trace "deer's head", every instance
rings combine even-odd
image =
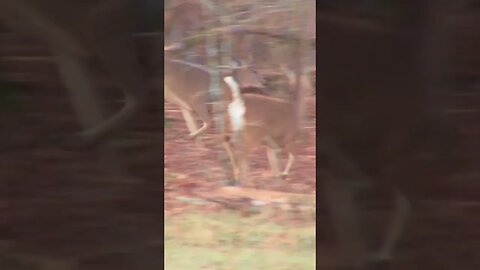
[[[240,61],[236,59],[232,59],[232,65],[231,63],[232,72],[231,70],[232,75],[235,79],[240,84],[240,88],[254,87],[255,88],[261,88],[265,87],[266,82],[264,78],[255,71],[251,65],[244,61]]]

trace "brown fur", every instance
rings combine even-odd
[[[248,177],[249,166],[248,163],[248,157],[251,151],[262,145],[266,145],[271,168],[273,173],[276,177],[288,175],[290,168],[296,156],[296,140],[300,133],[296,111],[296,102],[291,102],[278,98],[256,94],[241,94],[246,110],[244,117],[244,128],[239,132],[242,139],[242,145],[239,146],[241,153],[238,155],[235,154],[231,144],[232,134],[232,129],[229,116],[225,116],[226,126],[226,133],[224,137],[224,145],[232,163],[234,176],[238,180],[242,180]],[[280,175],[276,151],[283,150],[289,154],[289,160],[287,166],[284,171]],[[292,87],[294,82],[292,80],[289,85]]]
[[[189,129],[191,138],[195,138],[205,132],[212,124],[212,118],[209,112],[207,103],[208,99],[208,92],[210,85],[210,74],[206,71],[200,68],[188,65],[184,63],[178,62],[165,58],[164,61],[164,83],[165,87],[164,94],[166,100],[177,105],[181,108],[183,115]],[[246,86],[258,88],[263,86],[261,79],[258,75],[248,68],[241,68],[234,72],[234,76],[242,83]],[[220,81],[225,97],[223,98],[229,100],[229,93],[228,86],[222,80]],[[194,113],[204,123],[203,127],[199,129],[193,119]],[[203,143],[197,138],[197,144],[203,145]]]

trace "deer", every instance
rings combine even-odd
[[[231,98],[227,108],[227,112],[225,118],[226,126],[223,144],[230,159],[234,177],[239,182],[245,179],[248,175],[249,171],[248,158],[250,152],[262,144],[266,142],[267,151],[267,155],[270,165],[272,176],[285,178],[287,177],[294,162],[296,153],[296,142],[299,136],[304,134],[299,127],[298,118],[296,112],[297,101],[290,101],[275,97],[256,94],[242,94],[239,85],[233,76],[227,76],[222,79],[228,85],[231,92]],[[288,153],[288,160],[284,170],[280,173],[277,153],[282,150]],[[232,141],[236,141],[237,136],[242,136],[241,153],[237,156],[234,152],[232,146]],[[289,79],[290,88],[294,88],[296,77],[285,66],[281,66]]]
[[[439,81],[450,55],[448,44],[450,26],[441,19],[451,10],[453,3],[449,1],[412,1],[403,2],[410,17],[408,23],[393,25],[352,15],[346,16],[338,11],[327,9],[317,13],[317,34],[323,38],[317,45],[317,54],[321,60],[317,65],[317,74],[320,87],[319,123],[317,145],[322,187],[332,217],[341,255],[342,266],[351,269],[371,269],[372,265],[390,263],[414,208],[413,200],[417,192],[414,183],[431,179],[442,179],[461,169],[459,162],[451,159],[462,141],[459,132],[449,125],[432,102],[440,89],[444,87]],[[368,232],[363,230],[360,211],[356,208],[354,183],[364,182],[384,187],[393,202],[392,216],[379,249],[372,253],[367,247]]]
[[[208,109],[210,78],[210,74],[211,70],[207,67],[176,59],[171,58],[171,53],[179,49],[180,44],[175,44],[165,48],[164,67],[164,96],[167,101],[180,107],[185,122],[190,133],[189,137],[196,140],[198,146],[205,146],[198,136],[204,133],[212,124],[212,117]],[[265,83],[264,79],[259,75],[246,63],[233,58],[231,67],[233,76],[241,83],[240,87],[246,91],[253,92],[261,92]],[[195,121],[194,115],[198,117],[203,123],[199,129]],[[221,87],[225,93],[227,88],[225,83],[221,81]]]

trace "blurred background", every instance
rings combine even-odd
[[[165,250],[165,269],[268,269],[272,268],[301,269],[315,269],[315,217],[314,206],[315,180],[315,92],[309,87],[306,126],[311,136],[298,157],[289,180],[272,187],[264,150],[252,154],[251,165],[255,181],[247,182],[246,187],[254,188],[254,182],[266,191],[256,196],[269,199],[270,191],[288,191],[308,197],[308,210],[297,211],[272,208],[250,217],[256,210],[237,202],[239,194],[226,198],[222,190],[227,174],[217,156],[223,151],[221,144],[213,141],[214,128],[205,137],[208,149],[201,149],[186,136],[188,131],[177,106],[163,102],[162,89],[163,71],[161,45],[182,41],[211,30],[222,16],[230,18],[230,25],[256,26],[261,25],[273,33],[286,26],[285,38],[273,38],[263,35],[248,35],[235,52],[238,58],[253,60],[250,65],[262,75],[269,76],[273,95],[289,97],[287,77],[280,73],[278,65],[284,63],[291,65],[295,61],[294,48],[287,39],[295,39],[300,25],[308,24],[304,35],[310,42],[304,54],[305,63],[314,82],[314,48],[311,43],[315,36],[314,1],[274,1],[261,3],[238,1],[203,2],[199,1],[128,1],[118,1],[129,4],[128,14],[134,18],[129,34],[133,41],[135,56],[150,87],[149,105],[121,131],[111,135],[98,146],[90,148],[71,149],[62,145],[57,135],[73,134],[83,129],[60,73],[47,37],[39,31],[16,31],[8,22],[1,25],[0,46],[0,269],[12,270],[21,269],[161,269]],[[30,0],[24,2],[49,14],[52,9],[54,16],[47,19],[67,20],[65,25],[78,18],[88,20],[84,10],[105,3],[113,11],[117,1],[42,1]],[[92,59],[92,73],[102,108],[110,115],[121,108],[124,98],[114,77]],[[204,40],[177,56],[191,62],[207,65]],[[1,7],[27,8],[15,1],[5,1]],[[94,31],[87,23],[80,22],[74,30]],[[212,198],[199,199],[198,194],[209,193]],[[224,9],[220,16],[215,9],[220,7]]]
[[[106,141],[114,141],[105,155],[97,147],[73,150],[61,147],[53,136],[77,132],[82,129],[65,86],[61,79],[51,50],[41,34],[28,32],[14,31],[2,22],[0,37],[0,225],[0,269],[8,270],[63,269],[163,269],[163,174],[162,169],[163,151],[162,98],[158,92],[152,92],[154,103],[123,131]],[[163,20],[163,5],[161,1],[132,1],[132,11],[137,13],[131,34],[143,72],[152,71],[147,60],[153,57],[153,38],[147,35],[162,38]],[[123,94],[106,72],[100,71],[95,75],[102,106],[109,113],[113,113],[123,105]],[[29,3],[48,5],[59,1],[25,1]],[[74,6],[85,1],[69,1],[65,4]],[[95,5],[107,1],[89,1]],[[10,4],[6,0],[2,5]]]
[[[382,159],[427,160],[416,167],[399,168],[396,179],[412,198],[414,212],[389,269],[479,269],[480,223],[479,141],[480,67],[480,4],[476,1],[459,1],[444,10],[427,0],[297,1],[178,1],[132,0],[129,11],[135,19],[130,33],[141,72],[151,87],[150,103],[126,128],[105,140],[109,148],[67,149],[58,145],[52,136],[82,130],[48,45],[39,34],[14,31],[4,23],[0,27],[0,269],[161,269],[163,257],[165,269],[334,269],[342,259],[336,250],[338,243],[328,191],[323,182],[331,169],[323,156],[316,169],[316,138],[327,134],[339,139],[356,154],[356,160],[370,177],[386,167]],[[305,114],[303,125],[308,137],[301,147],[292,171],[287,179],[276,181],[271,178],[264,149],[255,150],[250,159],[252,177],[236,189],[224,189],[229,168],[222,163],[223,145],[215,140],[217,125],[202,136],[208,147],[203,148],[187,137],[188,131],[178,106],[162,101],[163,70],[161,44],[187,43],[187,48],[174,57],[178,59],[215,68],[226,62],[219,57],[213,66],[206,50],[212,46],[218,50],[223,42],[233,43],[231,55],[244,61],[267,81],[267,95],[293,100],[295,94],[288,91],[288,81],[279,67],[284,64],[295,70],[299,58],[312,86],[316,83],[316,54],[320,55],[321,78],[317,92],[314,87],[305,87]],[[398,147],[419,155],[390,154],[378,144],[386,133],[403,134],[413,130],[401,125],[393,132],[387,129],[388,124],[420,118],[415,112],[435,116],[443,127],[422,142],[434,142],[426,148],[409,145]],[[356,187],[357,200],[368,220],[371,247],[377,247],[391,208],[387,181],[379,187],[361,182]],[[103,109],[110,113],[119,109],[123,102],[122,92],[107,72],[95,69],[95,79]],[[419,42],[432,36],[443,38],[430,43],[444,45],[418,66],[408,61],[421,59],[427,49]],[[457,165],[454,173],[439,175],[422,174],[424,168],[442,169],[451,164]],[[445,126],[459,136],[453,140],[436,140]],[[445,36],[429,34],[443,28],[429,28],[432,21],[444,25]],[[389,43],[388,33],[401,36],[401,43]],[[399,82],[419,86],[398,92]],[[413,83],[408,76],[416,72],[424,77]],[[442,83],[434,92],[428,92],[438,77]],[[439,52],[448,51],[448,57],[432,59]],[[338,31],[345,22],[355,30]],[[316,44],[316,35],[330,40]],[[410,44],[405,51],[397,44]],[[321,121],[316,132],[317,114]],[[317,179],[320,192],[316,201]],[[367,32],[381,37],[374,40]],[[428,98],[418,94],[426,90]],[[315,24],[320,16],[327,19]]]
[[[317,72],[318,78],[317,98],[317,157],[318,161],[317,184],[319,191],[317,197],[317,257],[319,269],[333,269],[341,261],[348,266],[362,237],[369,250],[380,247],[393,211],[392,190],[402,192],[410,200],[412,213],[389,265],[376,265],[383,269],[478,269],[480,261],[476,255],[480,242],[477,217],[479,212],[478,149],[478,89],[480,62],[478,56],[480,15],[477,1],[317,1]],[[339,182],[349,186],[356,203],[349,203],[349,198]],[[333,144],[340,149],[336,159],[332,158]],[[353,215],[364,217],[363,222],[353,222]],[[333,251],[340,241],[340,253]],[[360,232],[361,237],[355,238],[354,230]],[[342,257],[342,240],[344,250],[348,255]],[[353,162],[347,165],[347,155]],[[357,167],[362,174],[355,173]],[[367,178],[374,181],[360,181]]]

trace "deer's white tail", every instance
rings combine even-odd
[[[240,94],[240,89],[238,84],[233,77],[229,76],[224,78],[225,83],[229,86],[233,96],[233,100],[228,106],[228,113],[233,131],[239,131],[243,129],[245,120],[244,119],[245,111],[246,113],[246,108],[243,100]]]
[[[238,84],[232,76],[228,76],[224,78],[225,83],[228,85],[233,95],[234,100],[237,99],[241,99],[240,94],[240,89]]]

